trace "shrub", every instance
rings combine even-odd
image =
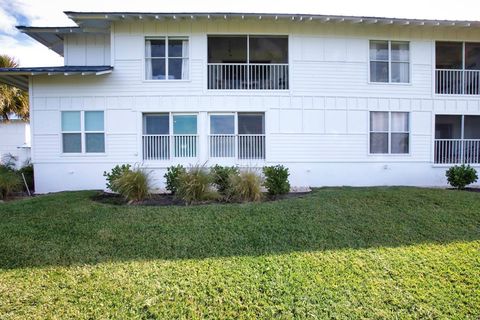
[[[114,181],[120,177],[125,173],[131,171],[131,166],[128,164],[124,164],[122,165],[116,165],[108,174],[105,170],[103,174],[103,175],[106,179],[106,187],[113,192],[119,192],[119,191],[115,186]]]
[[[256,172],[249,170],[238,173],[238,175],[230,175],[230,181],[231,187],[228,193],[231,198],[240,201],[260,201],[262,198],[261,185],[262,187],[262,179]]]
[[[170,191],[172,194],[176,194],[178,189],[179,177],[186,172],[186,170],[182,165],[179,165],[175,166],[171,166],[167,168],[167,172],[165,173],[164,177],[166,180],[166,189]]]
[[[0,194],[2,198],[3,199],[7,199],[7,198],[12,192],[19,191],[22,189],[23,182],[20,176],[17,172],[0,172]]]
[[[3,155],[1,161],[1,165],[3,168],[4,169],[8,171],[15,171],[16,167],[16,164],[19,158],[9,153]]]
[[[217,198],[217,193],[211,189],[212,178],[208,171],[204,167],[196,166],[190,168],[182,173],[178,177],[178,182],[176,186],[176,197],[183,200],[188,204],[198,203],[199,202],[208,200],[212,200]]]
[[[464,189],[468,185],[477,181],[478,177],[477,173],[475,169],[468,165],[464,164],[460,166],[454,166],[450,168],[446,171],[446,176],[449,184],[453,187],[459,189]]]
[[[289,174],[289,169],[281,165],[277,165],[275,166],[267,166],[263,168],[263,172],[265,179],[264,185],[268,191],[269,194],[274,196],[288,193],[290,190],[290,185],[288,180]]]
[[[21,176],[22,172],[24,176],[29,190],[34,190],[34,169],[32,164],[27,164],[18,170],[18,172]]]
[[[114,190],[116,190],[131,203],[141,201],[147,199],[150,195],[150,178],[149,173],[139,168],[134,168],[136,169],[124,171],[120,176],[112,181],[112,186]]]
[[[213,183],[217,189],[219,193],[223,196],[227,196],[228,190],[232,189],[231,188],[231,175],[238,175],[239,171],[237,167],[232,167],[216,165],[211,168],[211,172]]]

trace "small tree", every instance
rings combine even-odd
[[[468,185],[477,182],[478,176],[476,170],[469,165],[464,164],[460,166],[454,166],[450,168],[446,171],[446,176],[449,184],[453,187],[459,189],[464,189]]]
[[[29,117],[29,102],[28,93],[16,87],[8,85],[0,84],[0,120],[9,121],[11,115],[13,114],[24,120],[28,121]],[[0,55],[0,68],[14,68],[19,66],[19,64],[14,58],[7,55]]]

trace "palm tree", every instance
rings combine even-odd
[[[3,84],[0,87],[0,120],[9,121],[12,114],[17,116],[22,119],[27,121],[29,118],[29,102],[28,93],[16,87]],[[7,55],[0,55],[0,68],[15,68],[19,66],[19,64],[14,58]]]

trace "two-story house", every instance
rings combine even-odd
[[[21,31],[64,56],[65,67],[0,69],[0,81],[29,90],[31,103],[32,151],[37,192],[100,188],[106,187],[102,172],[122,163],[137,164],[152,171],[157,188],[163,187],[163,175],[167,167],[174,164],[217,164],[256,167],[282,163],[290,168],[292,186],[369,185],[401,185],[444,186],[446,166],[463,163],[480,165],[480,21],[447,21],[340,16],[232,13],[183,13],[65,12],[79,26],[54,28],[18,27]]]

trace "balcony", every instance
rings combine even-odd
[[[212,158],[232,158],[242,160],[246,160],[265,159],[265,134],[240,134],[238,135],[209,135],[209,156]]]
[[[215,35],[213,36],[208,36],[208,54],[207,77],[208,89],[213,90],[289,90],[288,40],[288,36],[234,35]]]
[[[450,69],[436,69],[436,94],[459,95],[480,95],[480,70],[472,70]]]
[[[437,164],[480,164],[480,116],[472,115],[437,115],[435,119],[434,161]]]
[[[480,43],[458,42],[436,42],[436,59],[435,82],[435,93],[446,95],[480,95]]]
[[[148,161],[153,160],[171,160],[172,156],[175,158],[197,158],[198,142],[198,135],[157,135],[149,134],[151,135],[144,134],[142,137],[143,155],[143,159]]]
[[[231,64],[223,63],[208,63],[208,89],[217,90],[288,90],[289,77],[288,70],[288,64],[257,64],[235,63]]]

